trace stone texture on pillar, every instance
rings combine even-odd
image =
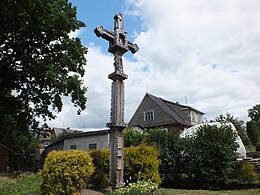
[[[114,55],[114,64],[115,70],[107,77],[112,80],[111,95],[111,103],[110,122],[106,124],[110,129],[110,179],[112,188],[118,188],[124,186],[123,174],[124,166],[124,155],[123,151],[124,147],[123,130],[128,125],[124,121],[124,80],[129,77],[125,74],[124,75],[122,57],[125,52],[130,51],[134,54],[138,49],[137,45],[132,43],[127,40],[127,34],[124,30],[123,25],[123,16],[120,14],[116,14],[114,17],[114,32],[105,29],[101,26],[98,26],[94,31],[97,36],[103,38],[109,42],[109,46],[108,51]]]

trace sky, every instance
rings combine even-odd
[[[230,113],[244,122],[249,120],[247,110],[260,103],[260,0],[254,0],[170,0],[97,0],[93,1],[73,0],[72,4],[77,7],[77,17],[86,24],[86,27],[78,31],[71,33],[71,36],[80,37],[83,44],[88,48],[86,70],[84,78],[84,84],[88,89],[87,94],[87,109],[77,116],[77,111],[70,102],[70,98],[64,98],[63,111],[57,114],[57,118],[49,122],[49,126],[84,130],[104,128],[109,121],[110,109],[111,85],[108,75],[114,71],[113,60],[113,55],[107,52],[108,42],[94,34],[94,29],[101,25],[107,29],[113,31],[114,15],[121,12],[124,18],[124,27],[130,41],[138,45],[139,51],[134,54],[128,53],[123,56],[124,72],[129,76],[125,83],[125,123],[129,121],[146,93],[161,97],[167,100],[190,106],[205,113],[204,121],[208,121],[221,114]]]

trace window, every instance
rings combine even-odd
[[[196,123],[196,113],[192,111],[191,112],[191,121],[195,123]]]
[[[92,143],[94,144],[89,144],[89,149],[97,149],[97,143]]]
[[[77,149],[77,145],[70,145],[70,150],[76,150]]]
[[[154,120],[154,111],[152,110],[148,111],[145,111],[144,114],[144,121],[149,121]]]
[[[202,116],[198,113],[191,111],[191,122],[194,123],[198,124],[202,123]]]

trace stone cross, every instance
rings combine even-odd
[[[103,26],[98,26],[94,31],[97,36],[101,37],[109,42],[109,46],[108,51],[114,55],[114,72],[107,76],[112,80],[111,99],[111,104],[110,123],[107,123],[107,125],[110,129],[110,179],[112,188],[118,188],[124,186],[123,175],[124,164],[123,157],[124,142],[123,137],[123,129],[128,126],[124,121],[124,81],[128,76],[124,74],[122,57],[124,53],[130,51],[134,54],[139,49],[137,45],[132,43],[127,40],[127,34],[124,30],[123,23],[123,16],[119,13],[114,16],[114,32],[104,29]]]

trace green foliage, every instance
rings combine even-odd
[[[86,60],[84,56],[88,51],[81,43],[80,38],[70,38],[68,34],[73,31],[85,26],[85,24],[77,19],[76,14],[76,8],[71,5],[67,0],[47,0],[43,1],[31,0],[21,0],[17,1],[1,0],[0,5],[0,84],[0,142],[19,152],[27,151],[26,146],[31,142],[31,138],[35,136],[34,133],[39,133],[39,124],[37,120],[41,118],[44,120],[55,118],[54,111],[60,112],[62,109],[62,101],[61,96],[70,96],[72,102],[78,109],[79,114],[86,106],[86,99],[85,95],[86,89],[83,85],[82,79],[85,71],[84,67]]]
[[[158,149],[163,148],[168,145],[168,132],[163,129],[148,129],[150,130],[146,130],[147,133],[146,137],[146,141],[149,145],[153,145],[157,147]]]
[[[153,190],[154,192],[158,187],[159,186],[155,183],[149,180],[147,181],[138,181],[135,183],[129,183],[129,185],[125,187],[118,189],[114,190],[111,194],[112,195],[147,195],[152,194]]]
[[[160,183],[159,166],[160,161],[158,159],[158,151],[154,147],[150,146],[141,145],[136,147],[124,148],[124,171],[125,181],[137,181],[142,179],[146,180],[150,179],[156,183]],[[110,155],[108,149],[104,149],[100,150],[96,150],[90,151],[90,154],[93,159],[94,167],[95,165],[95,170],[93,174],[90,178],[87,183],[88,187],[101,189],[107,187],[109,183],[109,163]]]
[[[236,158],[236,150],[238,146],[236,142],[236,134],[227,126],[221,126],[219,129],[215,124],[214,126],[204,125],[199,128],[196,133],[186,138],[183,138],[184,151],[183,152],[186,168],[186,172],[189,176],[194,178],[198,183],[200,188],[216,188],[225,182],[229,174],[234,169],[232,169],[234,161]]]
[[[222,115],[222,114],[214,119],[218,122],[231,122],[235,127],[238,133],[238,134],[242,140],[243,144],[246,145],[251,145],[251,142],[246,132],[245,125],[244,121],[240,120],[231,114],[230,113],[226,113],[226,116]]]
[[[252,145],[247,145],[249,146],[245,146],[246,151],[247,153],[250,152],[256,152],[256,147]]]
[[[135,147],[133,147],[125,148],[124,153],[124,172],[125,180],[131,181],[146,180],[150,179],[152,181],[160,185],[161,181],[159,173],[159,168],[160,160],[158,159],[159,155],[159,153],[157,149],[151,146],[147,146],[143,144],[140,145]]]
[[[238,179],[244,183],[248,183],[253,182],[257,180],[257,174],[255,169],[255,165],[254,165],[249,162],[246,162],[242,164],[239,177],[240,178]]]
[[[87,180],[91,176],[94,171],[94,165],[93,167],[92,159],[88,153],[84,151],[74,150],[68,151],[52,151],[45,160],[42,172],[43,180],[41,189],[43,194],[80,194],[82,188]]]
[[[255,149],[256,151],[260,151],[260,143],[257,143]]]
[[[169,133],[166,131],[162,129],[152,129],[147,131],[147,143],[156,147],[159,151],[159,159],[161,160],[160,169],[159,171],[162,179],[162,185],[166,187],[170,187],[179,177],[180,172],[183,167],[181,151],[182,151],[182,144],[180,141],[179,136],[176,132]]]
[[[0,183],[0,195],[4,195],[8,194],[9,195],[36,194],[41,194],[40,190],[40,186],[42,182],[42,176],[41,178],[40,174],[33,174],[31,175],[25,175],[19,176],[15,179],[6,181],[2,183]]]
[[[248,110],[248,115],[251,119],[253,121],[260,123],[260,104],[256,104],[258,105],[252,106],[254,107]]]
[[[91,176],[88,182],[88,186],[92,188],[101,189],[103,189],[108,186],[110,181],[109,178],[109,162],[110,160],[109,149],[103,149],[101,150],[93,150],[89,151],[91,157],[92,157],[95,170],[93,174]]]
[[[125,147],[136,146],[140,144],[145,138],[145,133],[141,131],[133,129],[134,128],[126,128],[126,130],[125,128],[123,132],[124,140],[124,145]]]
[[[250,121],[248,122],[247,123],[247,128],[246,126],[247,132],[247,133],[252,143],[252,144],[256,146],[259,142],[260,144],[260,123],[254,121]]]

